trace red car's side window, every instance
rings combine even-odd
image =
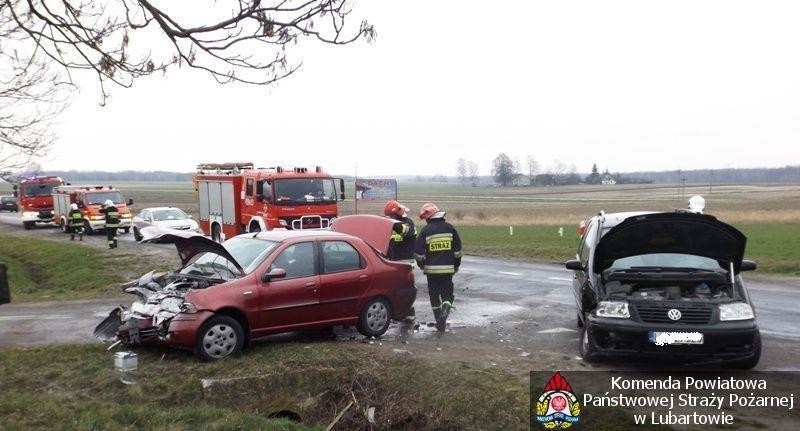
[[[277,268],[285,269],[286,273],[285,279],[312,276],[317,274],[315,259],[314,245],[313,242],[303,242],[288,247],[279,254],[270,266],[270,271]]]
[[[323,273],[327,274],[348,271],[358,270],[366,267],[366,261],[352,245],[345,241],[322,241],[322,248]]]

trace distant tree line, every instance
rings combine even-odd
[[[99,181],[104,182],[127,181],[191,181],[194,173],[185,173],[162,171],[135,171],[131,170],[115,172],[101,171],[78,171],[74,170],[66,171],[47,170],[39,173],[39,175],[53,175],[58,176],[67,181],[72,183],[81,182],[92,182]]]

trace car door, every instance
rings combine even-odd
[[[359,315],[358,305],[361,299],[370,286],[372,278],[372,270],[364,256],[361,255],[354,245],[345,240],[327,240],[320,242],[321,271],[320,306],[320,314],[326,320],[331,320],[351,318]]]
[[[580,308],[580,312],[587,311],[583,309],[585,294],[585,290],[591,288],[590,284],[590,280],[588,276],[590,257],[596,243],[598,223],[595,221],[591,221],[582,239],[576,256],[585,270],[574,271],[573,288],[573,292],[576,302]]]
[[[289,330],[293,327],[320,320],[318,314],[320,277],[318,271],[317,248],[315,242],[309,241],[288,245],[276,254],[272,261],[265,263],[259,276],[259,294],[262,312],[254,332],[258,333],[279,332],[284,329]],[[274,278],[265,282],[262,277],[274,269],[282,269],[286,271],[286,276],[282,278]]]

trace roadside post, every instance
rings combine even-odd
[[[12,302],[11,301],[10,288],[8,281],[7,266],[3,263],[0,262],[0,305]]]

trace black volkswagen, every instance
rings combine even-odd
[[[687,362],[728,362],[732,367],[749,369],[756,366],[760,358],[761,340],[752,304],[740,273],[756,269],[756,263],[743,259],[747,238],[738,230],[712,216],[681,211],[666,213],[632,213],[600,214],[582,225],[582,237],[576,259],[566,262],[566,268],[575,271],[574,292],[578,307],[578,325],[583,328],[579,350],[584,359],[592,361],[608,355],[681,357]]]

